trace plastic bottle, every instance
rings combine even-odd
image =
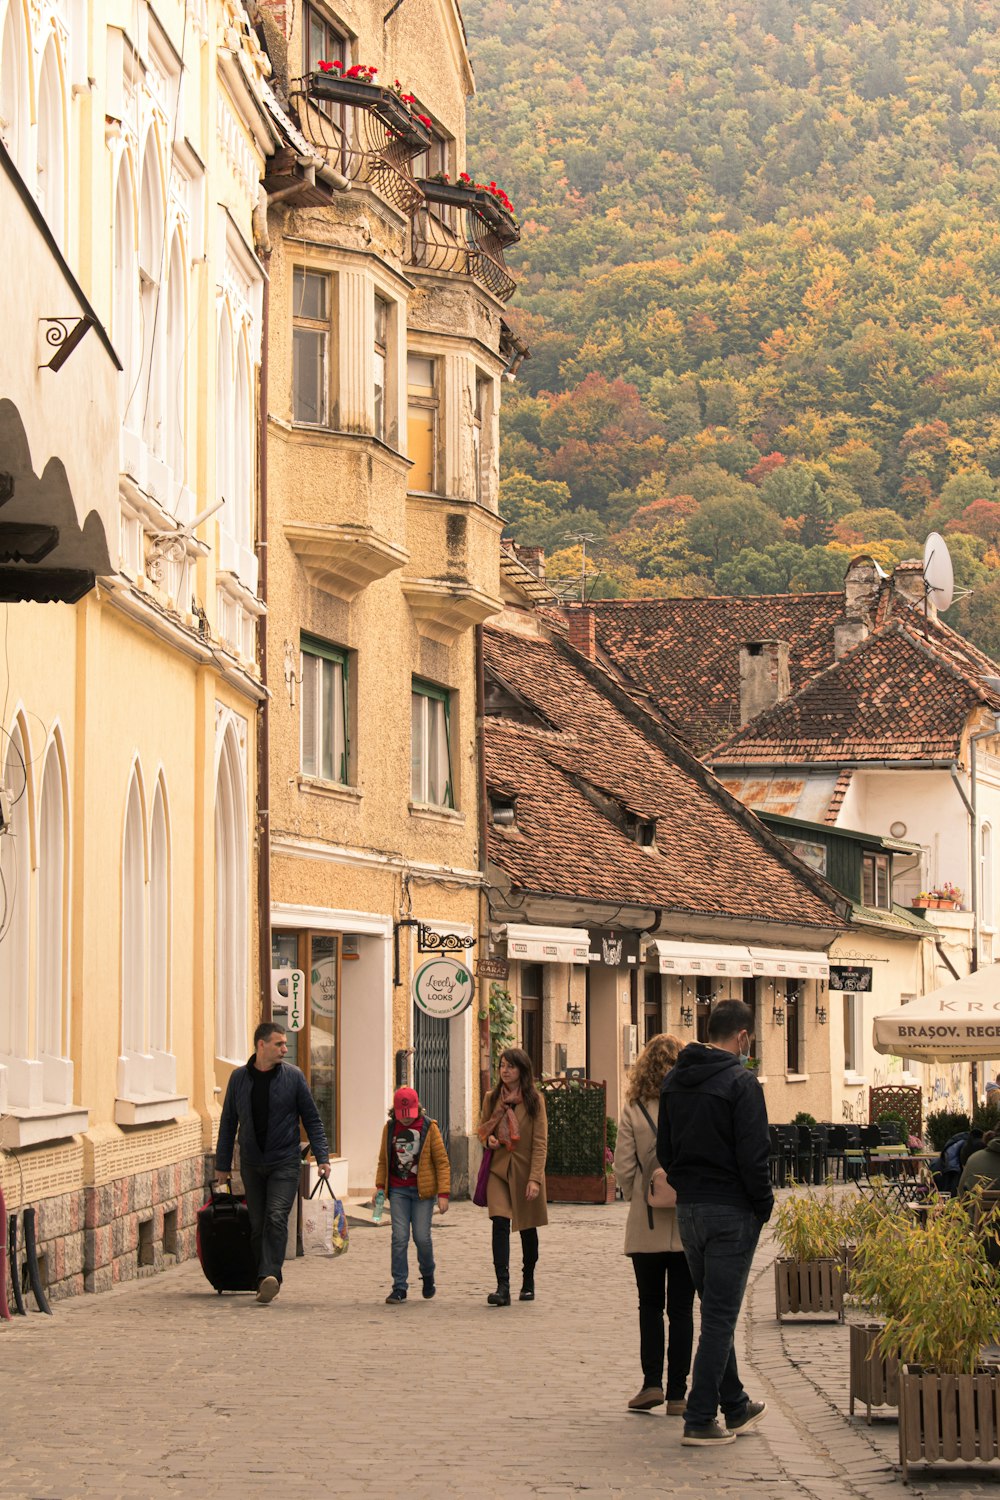
[[[378,1190],[375,1196],[372,1213],[372,1222],[377,1225],[381,1222],[383,1214],[385,1202],[385,1194],[384,1190]]]

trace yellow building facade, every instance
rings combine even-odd
[[[223,1088],[233,1065],[245,1060],[258,1003],[255,794],[258,714],[257,397],[264,278],[252,227],[266,161],[282,138],[266,80],[271,68],[241,8],[226,3],[4,2],[0,7],[0,238],[6,272],[0,292],[7,346],[0,381],[0,624],[5,641],[0,798],[0,1178],[11,1212],[33,1205],[50,1296],[100,1289],[190,1254]]]
[[[467,1174],[470,1138],[478,1119],[480,1031],[476,1003],[451,1019],[429,1015],[412,999],[415,975],[443,956],[472,972],[481,932],[480,765],[477,732],[477,628],[499,608],[498,421],[501,383],[520,353],[503,320],[507,281],[499,234],[460,183],[465,161],[465,106],[473,85],[459,13],[450,0],[420,0],[397,8],[321,3],[269,8],[267,39],[278,89],[295,116],[312,158],[272,165],[268,214],[267,469],[267,624],[271,934],[275,1016],[289,1020],[289,984],[302,985],[303,1027],[292,1036],[295,1057],[307,1072],[330,1135],[337,1189],[359,1194],[372,1188],[380,1133],[394,1086],[410,1081],[444,1129],[458,1185]],[[407,110],[395,135],[384,127]]]

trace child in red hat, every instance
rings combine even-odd
[[[393,1284],[385,1303],[398,1304],[407,1301],[408,1279],[408,1244],[412,1229],[425,1300],[435,1295],[435,1267],[431,1237],[432,1218],[435,1200],[440,1214],[447,1211],[450,1195],[450,1165],[438,1124],[424,1113],[414,1088],[401,1087],[394,1093],[393,1106],[382,1135],[376,1174],[376,1190],[387,1192],[392,1222],[391,1267]]]

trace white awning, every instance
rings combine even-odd
[[[752,961],[752,971],[755,976],[766,976],[825,980],[829,978],[829,961],[826,954],[807,951],[776,949],[763,949],[751,947],[749,951]]]
[[[656,955],[659,972],[665,974],[690,974],[711,976],[752,977],[751,951],[747,947],[718,944],[704,944],[656,939],[646,947],[647,956]]]
[[[590,946],[588,930],[527,925],[507,924],[503,930],[507,946],[507,956],[509,960],[589,965]]]

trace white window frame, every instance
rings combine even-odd
[[[67,167],[67,131],[63,77],[57,40],[54,32],[46,44],[39,73],[37,113],[36,171],[36,199],[58,245],[63,249],[66,237]]]
[[[388,383],[392,309],[393,304],[376,289],[373,296],[372,372],[373,434],[379,441],[386,442],[389,428],[389,388]]]
[[[41,1101],[41,1080],[30,1054],[31,1007],[30,966],[31,809],[33,800],[30,742],[25,724],[18,716],[7,736],[4,780],[12,795],[10,831],[0,836],[0,869],[4,923],[0,947],[0,1092],[6,1095],[6,1105],[29,1107]]]
[[[419,349],[410,349],[407,354],[407,422],[411,411],[430,414],[431,424],[431,464],[430,483],[426,490],[420,487],[422,493],[440,494],[442,463],[440,449],[443,363],[439,357]],[[414,385],[410,378],[410,360],[423,360],[432,366],[432,380],[430,386]],[[409,486],[411,490],[419,489],[412,481],[412,472]]]
[[[240,1063],[246,1060],[248,993],[249,898],[248,809],[244,767],[233,715],[225,715],[218,740],[215,810],[215,1056],[225,1062]]]
[[[176,1058],[171,1049],[171,915],[169,829],[165,780],[162,773],[157,777],[150,808],[138,759],[133,762],[125,805],[121,867],[121,1048],[118,1062],[117,1097],[120,1101],[139,1102],[173,1098],[176,1093]]]
[[[293,266],[293,334],[292,419],[295,425],[329,429],[332,424],[333,319],[334,315],[335,282],[332,272],[304,264]],[[318,337],[321,361],[320,394],[320,406],[315,418],[302,415],[297,406],[299,395],[298,371],[299,334],[310,334]],[[307,317],[299,311],[296,282],[299,277],[316,276],[324,283],[325,317],[318,318]]]

